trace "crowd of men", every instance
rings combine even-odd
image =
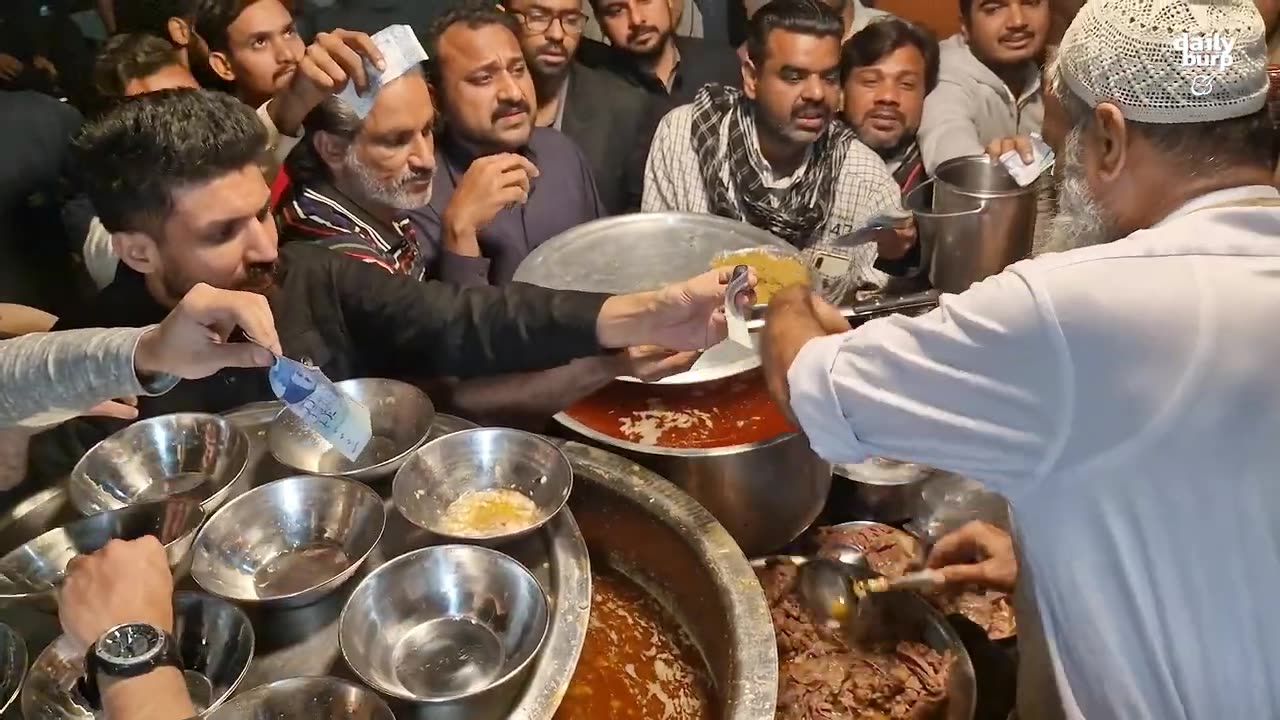
[[[420,39],[430,60],[382,84],[364,117],[338,95],[350,83],[361,88],[382,57],[368,33],[335,28],[304,41],[290,3],[279,0],[113,0],[114,34],[101,47],[91,74],[95,100],[80,108],[87,127],[59,136],[75,157],[53,173],[72,262],[101,294],[93,301],[52,305],[58,329],[155,323],[197,281],[228,289],[264,288],[277,270],[277,253],[311,257],[321,248],[414,281],[439,280],[456,287],[506,286],[527,254],[570,227],[638,210],[710,213],[749,222],[809,252],[840,260],[821,267],[851,288],[872,289],[919,271],[919,254],[910,236],[847,249],[836,245],[877,215],[900,208],[903,191],[922,183],[941,162],[1038,130],[1043,115],[1039,77],[1051,20],[1048,0],[968,0],[962,4],[964,31],[940,44],[928,29],[850,0],[778,0],[752,8],[740,54],[728,42],[676,35],[681,5],[656,0],[528,0],[468,0],[439,14]],[[479,420],[537,423],[622,373],[654,378],[680,369],[694,357],[632,347],[627,353],[546,371],[470,380],[465,368],[413,368],[442,406]],[[103,193],[144,165],[119,163],[148,143],[186,145],[216,138],[224,144],[212,160],[193,149],[185,162],[227,167],[251,157],[270,186],[266,196],[234,188],[175,209],[166,232],[133,226],[103,204]],[[341,375],[381,369],[382,360],[340,361],[346,336],[361,331],[319,311],[304,291],[288,303],[309,316],[302,355]],[[81,419],[52,431],[32,444],[32,477],[54,477],[119,424]],[[220,388],[141,403],[142,415],[179,410],[221,411],[252,397]],[[5,101],[28,115],[73,116],[74,108],[33,93],[14,93]],[[607,43],[584,36],[592,16]],[[94,144],[105,132],[119,142],[105,149]],[[396,356],[383,334],[373,347]],[[212,172],[191,167],[191,179]]]

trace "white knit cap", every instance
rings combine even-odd
[[[1263,21],[1253,0],[1087,0],[1063,37],[1057,56],[1059,73],[1070,88],[1092,107],[1104,101],[1117,105],[1125,118],[1140,122],[1169,124],[1219,121],[1249,115],[1263,109],[1267,98],[1266,49]]]

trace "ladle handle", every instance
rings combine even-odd
[[[850,320],[866,320],[880,315],[909,310],[935,307],[937,302],[940,292],[931,289],[894,298],[879,298],[838,308],[842,316]],[[747,328],[752,331],[763,329],[766,319],[762,316],[747,321]]]

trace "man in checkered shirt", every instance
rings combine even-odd
[[[904,257],[912,241],[894,236],[850,249],[835,248],[836,241],[866,225],[874,216],[901,211],[900,191],[880,158],[858,140],[853,132],[835,119],[840,99],[840,40],[844,29],[840,16],[823,3],[812,0],[774,0],[751,17],[748,40],[749,63],[744,64],[744,92],[712,84],[703,88],[693,103],[674,109],[660,123],[646,165],[642,210],[708,213],[742,220],[776,235],[810,254],[839,296],[856,287],[881,286],[887,278],[882,270],[901,275],[901,269],[884,263]]]

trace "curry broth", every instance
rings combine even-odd
[[[607,569],[592,571],[592,603],[585,643],[574,675],[553,720],[708,720],[714,716],[714,695],[709,676],[694,645],[675,620],[642,588],[616,571]]]

